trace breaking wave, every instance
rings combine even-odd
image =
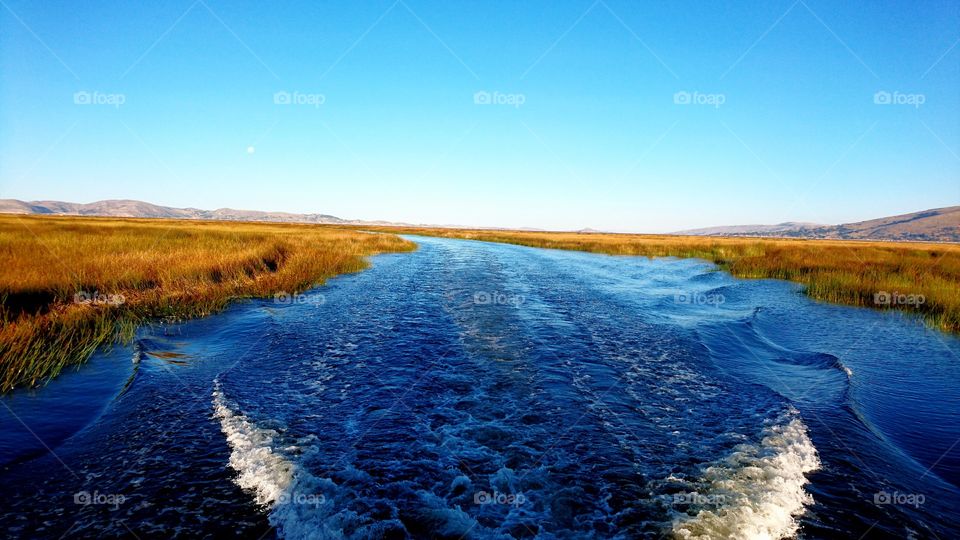
[[[260,425],[241,413],[227,400],[218,381],[214,381],[213,401],[214,413],[231,449],[229,464],[238,474],[234,482],[252,495],[256,503],[269,512],[269,521],[280,537],[325,539],[344,538],[340,516],[330,519],[330,505],[326,493],[336,487],[331,481],[318,479],[299,466],[290,456],[301,454],[308,450],[301,445],[285,443],[280,431]]]
[[[230,406],[221,389],[219,381],[215,381],[213,396],[214,414],[220,420],[221,428],[231,449],[229,464],[238,474],[235,482],[242,488],[252,493],[258,505],[271,506],[289,491],[292,482],[296,466],[284,456],[273,449],[273,442],[279,435],[278,431],[259,427],[246,416],[237,412]]]
[[[682,495],[694,502],[689,513],[677,517],[672,524],[675,538],[705,540],[725,538],[776,539],[794,536],[799,528],[798,518],[813,501],[812,496],[803,489],[808,482],[805,475],[819,468],[820,464],[817,452],[807,434],[807,428],[794,410],[762,429],[762,439],[759,444],[740,444],[725,459],[712,463],[704,469],[697,491]]]

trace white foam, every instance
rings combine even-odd
[[[301,455],[309,451],[302,446],[312,438],[301,439],[295,445],[281,441],[281,434],[273,429],[262,427],[240,412],[226,399],[218,381],[215,381],[213,396],[214,410],[231,450],[229,465],[239,473],[235,481],[240,487],[252,494],[256,503],[269,512],[268,521],[276,528],[278,537],[296,539],[338,539],[344,537],[344,527],[356,527],[357,517],[348,512],[336,513],[324,493],[336,491],[336,485],[328,479],[317,479],[288,456]]]
[[[774,540],[794,536],[799,526],[797,519],[814,499],[803,489],[807,481],[805,474],[818,469],[820,465],[816,450],[808,436],[806,427],[793,410],[790,415],[764,428],[760,445],[739,444],[731,455],[707,468],[698,484],[703,488],[701,492],[687,500],[706,501],[695,515],[683,514],[672,523],[675,538],[705,540],[733,538],[740,539]]]
[[[215,414],[220,420],[222,430],[232,450],[229,461],[230,466],[240,474],[235,481],[240,487],[253,493],[257,504],[269,507],[288,491],[292,482],[295,465],[273,449],[273,441],[279,435],[275,430],[261,428],[244,415],[236,412],[228,405],[218,382],[214,382],[213,401]]]

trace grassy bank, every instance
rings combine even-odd
[[[365,255],[414,249],[414,245],[391,234],[372,235],[345,227],[283,224],[0,215],[0,255],[5,264],[0,283],[0,392],[22,385],[39,385],[68,366],[84,362],[99,345],[130,338],[137,325],[152,318],[186,318],[206,315],[223,308],[231,299],[296,293],[338,274],[360,270],[365,266]],[[690,237],[643,235],[559,233],[483,230],[379,227],[378,231],[502,242],[529,246],[621,255],[696,257],[711,260],[737,277],[783,279],[802,283],[812,298],[843,304],[910,311],[922,315],[933,327],[960,333],[960,245]],[[919,303],[898,304],[894,293],[924,299]],[[882,292],[894,301],[877,303]]]
[[[738,277],[784,279],[805,285],[807,294],[815,299],[842,304],[888,309],[898,309],[921,314],[932,327],[960,334],[960,245],[952,244],[734,238],[652,235],[559,233],[489,230],[416,228],[379,228],[390,232],[501,242],[535,247],[574,250],[617,255],[696,257],[711,261]]]
[[[377,253],[412,250],[415,245],[392,235],[366,233],[314,225],[0,215],[0,258],[5,263],[0,278],[0,392],[22,385],[38,385],[59,373],[64,367],[85,361],[98,346],[117,340],[129,339],[138,324],[152,318],[186,318],[206,315],[223,308],[231,299],[299,292],[338,274],[360,270],[366,266],[364,257]]]

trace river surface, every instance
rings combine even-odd
[[[369,270],[337,278],[304,294],[244,302],[208,319],[143,327],[132,345],[98,353],[87,365],[38,390],[14,392],[0,400],[0,529],[15,538],[107,537],[376,538],[957,538],[960,531],[960,341],[899,314],[815,303],[786,281],[735,279],[702,261],[605,256],[488,243],[415,237],[418,252],[376,256]]]

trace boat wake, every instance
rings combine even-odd
[[[805,475],[820,468],[820,461],[816,450],[807,434],[807,429],[795,410],[791,410],[763,429],[760,444],[739,444],[729,456],[704,466],[701,478],[696,481],[694,491],[673,496],[691,504],[688,512],[677,516],[672,524],[675,538],[705,540],[727,538],[778,539],[795,535],[799,527],[798,518],[814,499],[804,488],[808,481]]]
[[[235,483],[253,494],[258,505],[270,507],[284,496],[290,489],[296,469],[295,465],[283,455],[272,448],[274,441],[280,435],[276,430],[261,428],[244,415],[234,411],[225,397],[218,381],[215,381],[213,396],[214,411],[221,424],[221,428],[231,449],[229,465],[239,473]]]
[[[214,414],[219,420],[224,434],[231,449],[229,464],[239,474],[234,480],[240,487],[252,495],[257,505],[269,511],[269,522],[283,538],[344,538],[340,531],[332,531],[325,527],[318,528],[305,526],[326,515],[327,498],[318,488],[324,483],[297,465],[292,456],[303,453],[305,449],[297,444],[283,444],[282,435],[278,430],[259,425],[243,414],[225,397],[219,382],[215,380],[213,395]]]

